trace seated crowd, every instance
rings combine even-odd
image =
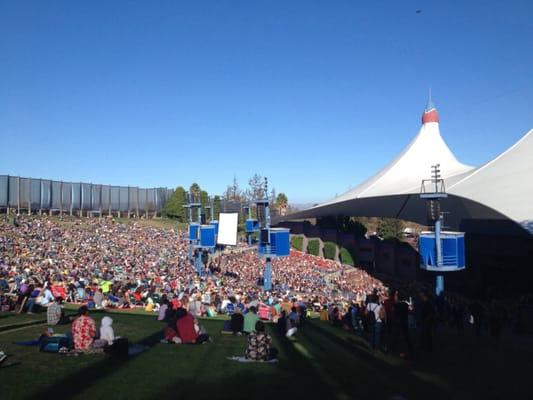
[[[261,282],[264,264],[254,250],[241,247],[236,251],[222,251],[208,258],[199,277],[188,257],[188,241],[184,235],[170,229],[159,229],[134,223],[120,224],[109,218],[80,220],[70,218],[58,223],[50,219],[20,217],[15,225],[0,219],[0,306],[2,311],[33,312],[46,309],[49,325],[71,323],[61,308],[62,301],[83,305],[83,313],[71,324],[75,348],[85,349],[113,342],[111,320],[105,318],[104,335],[98,335],[94,323],[87,314],[92,309],[123,309],[140,307],[157,315],[157,319],[165,323],[164,339],[172,343],[205,343],[210,338],[198,322],[198,318],[226,314],[231,317],[223,330],[235,334],[248,334],[249,346],[261,346],[246,353],[252,357],[264,357],[265,349],[270,343],[259,322],[269,320],[277,323],[280,335],[290,336],[303,325],[310,310],[320,311],[320,318],[342,328],[365,331],[372,347],[395,351],[401,347],[403,353],[412,352],[410,327],[416,326],[422,348],[430,351],[433,326],[443,314],[461,331],[465,318],[477,310],[459,301],[445,299],[435,302],[419,290],[388,291],[383,283],[362,270],[292,250],[289,257],[273,260],[272,291],[262,291]],[[483,320],[482,313],[477,312],[475,320],[479,325]],[[414,297],[408,300],[404,293],[411,293]],[[499,311],[496,306],[492,311],[494,316]]]
[[[119,224],[110,219],[71,220],[61,224],[45,218],[20,218],[16,226],[0,220],[0,292],[3,310],[24,310],[31,313],[38,308],[47,308],[54,298],[60,297],[69,303],[80,303],[94,309],[143,307],[148,311],[159,312],[163,296],[175,305],[184,295],[188,296],[190,312],[196,317],[230,311],[239,304],[255,306],[260,313],[259,304],[264,304],[269,308],[293,298],[306,303],[323,304],[346,300],[346,295],[363,300],[368,292],[374,289],[383,294],[386,289],[382,283],[365,272],[349,273],[352,269],[334,262],[298,252],[291,252],[290,257],[273,260],[273,290],[265,293],[260,286],[264,265],[253,249],[235,252],[223,252],[216,257],[210,257],[201,276],[197,275],[188,255],[188,242],[183,235],[174,231],[132,224]]]

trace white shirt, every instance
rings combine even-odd
[[[46,305],[50,303],[50,302],[54,300],[54,297],[50,289],[48,287],[45,291],[40,303],[42,305]]]
[[[382,321],[379,314],[382,306],[376,303],[371,302],[369,303],[368,303],[366,308],[367,312],[374,312],[376,322],[382,322]]]

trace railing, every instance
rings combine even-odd
[[[83,211],[94,213],[133,212],[139,214],[160,212],[172,192],[165,188],[153,188],[147,189],[135,187],[127,187],[104,185],[88,183],[79,183],[48,180],[44,179],[26,178],[16,176],[0,175],[0,208],[21,210],[26,210],[30,213],[34,211],[56,211],[69,213]]]
[[[259,248],[259,253],[265,255],[275,255],[276,253],[276,246],[268,245],[260,245]]]

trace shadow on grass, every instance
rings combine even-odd
[[[153,398],[162,399],[234,399],[282,399],[296,396],[313,399],[317,398],[328,399],[335,398],[333,388],[327,385],[306,358],[297,351],[288,339],[277,337],[272,325],[268,324],[267,328],[273,339],[273,345],[280,350],[279,362],[275,364],[242,364],[232,361],[229,365],[241,370],[237,373],[229,373],[227,379],[214,381],[209,379],[210,361],[215,354],[216,343],[205,353],[193,372],[193,378],[179,380],[167,385],[161,390],[153,394]],[[199,375],[202,380],[198,379]]]
[[[133,361],[137,356],[114,357],[106,356],[105,357],[89,366],[78,371],[77,372],[62,379],[38,393],[27,397],[27,399],[43,398],[64,399],[69,399],[86,390],[92,384],[105,377],[108,377],[119,370],[120,368]],[[157,331],[135,343],[150,347],[159,342],[162,335],[160,330]],[[84,355],[79,356],[84,358]]]
[[[380,389],[376,392],[390,396],[400,394],[410,399],[419,398],[449,398],[448,388],[418,377],[414,372],[414,362],[400,361],[400,365],[392,365],[370,352],[369,348],[362,344],[354,338],[350,337],[343,338],[332,332],[326,327],[321,327],[316,323],[309,323],[301,333],[302,339],[310,344],[310,352],[323,364],[329,363],[330,371],[340,380],[343,387],[351,387],[350,392],[368,395],[376,394],[375,387]],[[345,365],[353,365],[351,370],[348,374]],[[357,378],[364,380],[366,385],[360,385]],[[327,343],[328,347],[324,348],[322,343]],[[336,357],[335,361],[331,362],[331,357]]]
[[[122,398],[193,399],[197,400],[206,398],[215,399],[266,398],[329,399],[367,398],[386,399],[398,393],[411,400],[418,398],[441,398],[442,388],[413,374],[410,364],[404,363],[399,366],[393,366],[369,353],[362,344],[349,337],[345,338],[316,323],[308,323],[297,335],[296,341],[278,337],[270,323],[267,328],[273,337],[273,345],[280,350],[279,364],[241,364],[225,360],[228,351],[241,351],[240,346],[217,347],[217,341],[201,352],[182,352],[172,359],[180,362],[166,364],[170,358],[155,358],[147,364],[140,363],[139,368],[151,368],[150,362],[157,362],[159,367],[170,371],[161,376],[152,374],[145,382],[136,377],[131,386],[125,386],[118,376],[113,382],[106,383],[113,398]],[[100,382],[124,368],[128,369],[136,357],[118,358],[105,357],[57,381],[29,398],[49,398],[58,399],[91,396],[92,388],[101,391]],[[136,343],[152,347],[161,339],[161,330],[157,329]],[[140,388],[139,384],[146,387],[142,394],[133,388]]]

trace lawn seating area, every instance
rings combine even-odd
[[[17,346],[13,342],[37,338],[47,327],[42,314],[24,315],[0,313],[0,349],[9,355],[8,361],[17,364],[0,369],[0,393],[3,400],[11,399],[62,398],[87,399],[109,398],[116,399],[195,399],[286,398],[294,396],[303,399],[389,399],[396,395],[408,399],[469,399],[532,398],[533,386],[529,382],[533,351],[523,343],[502,341],[496,348],[487,337],[478,342],[472,335],[460,339],[443,334],[436,339],[436,349],[432,355],[419,355],[415,360],[406,360],[371,351],[365,339],[356,333],[343,331],[317,319],[311,320],[292,338],[277,338],[273,324],[267,326],[274,339],[274,346],[280,350],[279,363],[237,363],[226,358],[235,355],[242,355],[246,346],[246,336],[220,335],[224,318],[201,319],[201,323],[213,337],[214,342],[196,346],[159,343],[163,326],[152,314],[123,312],[94,311],[90,313],[98,325],[105,314],[113,318],[115,332],[133,342],[150,346],[148,350],[133,357],[117,359],[101,354],[74,357],[39,352],[38,348]],[[56,332],[66,332],[70,326],[58,326]],[[530,341],[530,336],[518,337],[523,341]]]

